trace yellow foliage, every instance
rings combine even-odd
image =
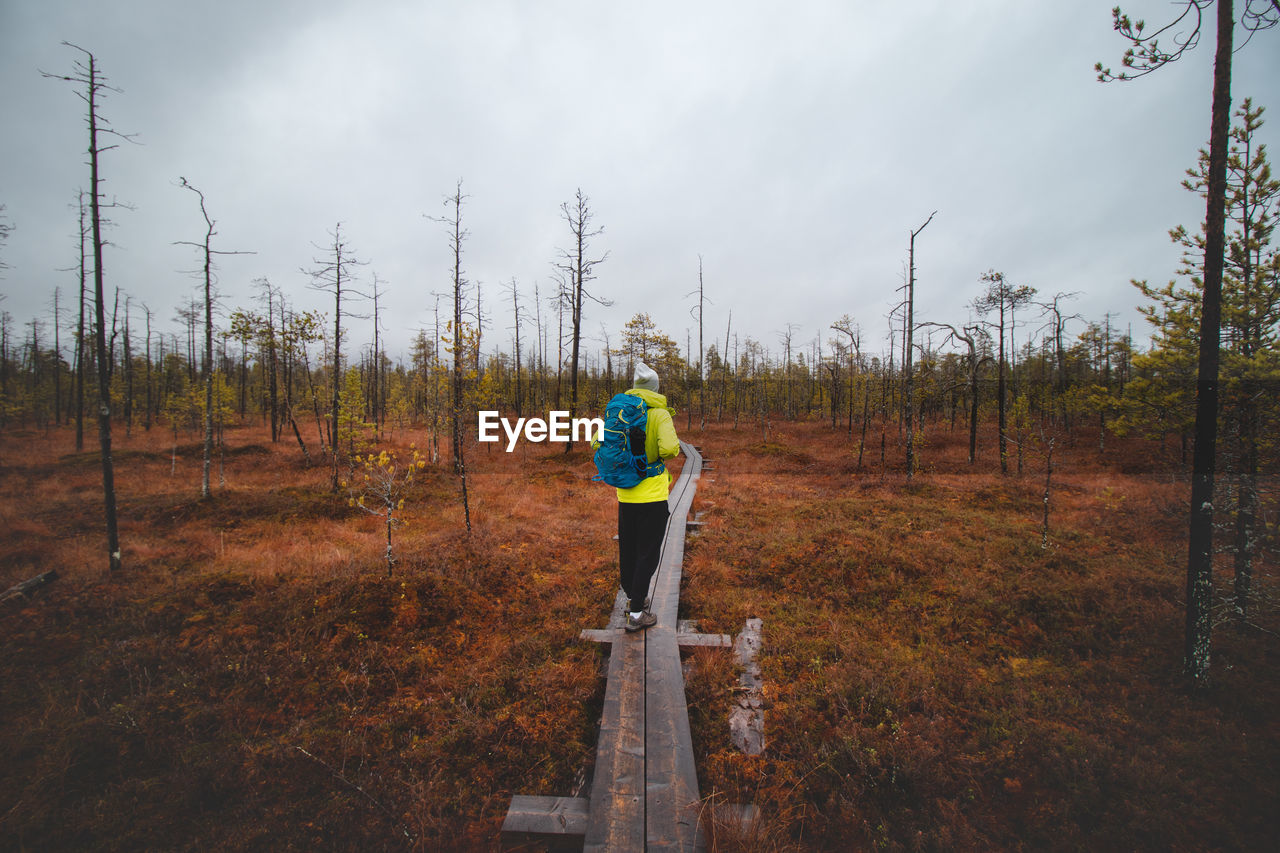
[[[405,521],[398,516],[404,509],[406,502],[406,492],[414,480],[417,472],[425,467],[425,462],[414,447],[411,460],[403,466],[394,451],[383,449],[376,453],[359,454],[354,458],[360,469],[360,484],[358,488],[346,483],[351,495],[349,505],[358,507],[366,512],[381,517],[387,524],[387,558],[389,571],[394,560],[390,546],[391,529],[403,525]]]

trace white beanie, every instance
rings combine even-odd
[[[636,364],[633,376],[633,387],[637,389],[645,389],[657,393],[659,390],[659,378],[656,372],[642,361]]]

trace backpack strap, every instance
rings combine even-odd
[[[644,478],[656,476],[665,470],[665,461],[660,457],[651,463],[646,460],[644,472]],[[642,397],[639,398],[646,413],[646,446],[648,439],[648,429],[653,423],[650,416],[651,410],[647,402]]]
[[[646,465],[644,473],[645,478],[656,476],[665,470],[665,462],[660,459]],[[596,482],[604,482],[603,477],[597,474],[590,479]]]

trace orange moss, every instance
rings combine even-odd
[[[581,628],[602,626],[616,592],[613,495],[591,476],[586,450],[523,445],[517,454],[478,448],[467,457],[474,532],[464,533],[458,484],[445,463],[425,471],[405,503],[393,577],[385,577],[384,527],[330,492],[325,469],[304,467],[297,447],[254,427],[229,431],[223,485],[199,500],[199,443],[158,430],[116,437],[124,572],[107,579],[97,455],[73,452],[68,429],[44,436],[0,436],[0,584],[56,568],[63,578],[30,601],[0,610],[0,846],[16,849],[161,848],[491,849],[511,793],[569,795],[592,760],[602,691],[601,650],[576,640]],[[1185,483],[1176,457],[1147,442],[1076,435],[1056,448],[1048,548],[1041,548],[1043,457],[1028,451],[1023,477],[999,475],[989,429],[971,467],[965,435],[929,425],[919,474],[908,484],[892,425],[882,469],[877,428],[859,469],[856,444],[826,424],[774,422],[766,442],[757,426],[686,432],[713,461],[694,503],[705,525],[688,543],[681,613],[709,632],[737,633],[748,616],[763,617],[767,753],[749,758],[732,751],[725,722],[737,679],[730,656],[708,648],[691,653],[687,684],[700,776],[707,805],[752,801],[764,815],[752,830],[713,825],[713,850],[1094,848],[1261,849],[1277,834],[1272,803],[1280,797],[1275,634],[1217,632],[1214,688],[1187,695],[1178,674]],[[418,435],[408,429],[386,443],[402,455]],[[1261,562],[1259,584],[1274,584],[1275,566]]]
[[[764,618],[768,751],[762,760],[746,760],[716,740],[719,720],[696,717],[695,737],[708,745],[699,765],[704,797],[717,802],[756,802],[763,819],[747,836],[731,827],[715,834],[713,849],[866,849],[1259,848],[1273,832],[1280,728],[1266,710],[1278,699],[1275,634],[1217,632],[1217,682],[1209,694],[1186,696],[1179,678],[1186,486],[1177,467],[1139,442],[1110,443],[1104,458],[1085,437],[1055,453],[1048,548],[1041,547],[1043,458],[1028,454],[1023,477],[1001,476],[992,455],[969,467],[965,437],[934,433],[923,457],[925,469],[910,482],[893,466],[848,464],[848,439],[816,423],[776,428],[767,448],[730,431],[706,437],[717,469],[699,495],[714,507],[686,560],[688,583],[682,607],[703,617],[703,630],[735,632],[749,615]],[[1271,632],[1280,628],[1275,611],[1259,615]],[[1273,579],[1276,567],[1262,562],[1257,571]],[[890,436],[890,462],[902,459]]]

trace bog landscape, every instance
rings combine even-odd
[[[216,350],[212,375],[177,351],[115,364],[113,450],[119,565],[105,548],[102,456],[88,418],[77,450],[78,383],[56,403],[52,376],[9,361],[8,387],[26,392],[0,434],[3,587],[57,574],[47,585],[7,593],[0,609],[2,839],[7,849],[498,849],[513,796],[582,797],[591,789],[610,649],[581,635],[607,625],[617,589],[614,491],[598,482],[586,444],[475,442],[476,410],[551,412],[570,392],[570,376],[501,359],[455,371],[443,345],[417,364],[345,369],[336,412],[327,409],[326,374],[260,316],[244,344]],[[623,338],[665,373],[680,435],[708,460],[691,507],[678,612],[703,634],[737,635],[759,618],[763,749],[743,752],[728,724],[742,694],[742,664],[725,648],[684,648],[683,684],[697,776],[702,843],[715,850],[910,849],[1263,849],[1275,835],[1277,780],[1274,456],[1261,430],[1254,482],[1239,461],[1236,422],[1223,467],[1210,674],[1198,684],[1184,673],[1189,395],[1160,383],[1156,359],[1096,324],[1058,351],[1052,341],[999,363],[988,336],[974,359],[928,350],[911,371],[846,346],[820,370],[753,350],[724,361],[710,348],[702,382],[662,333],[634,322]],[[578,376],[579,411],[598,413],[611,392],[628,387],[622,352],[614,372]],[[1250,488],[1256,495],[1245,562],[1232,548]],[[460,469],[453,465],[451,390],[458,392]],[[753,821],[721,819],[726,805],[754,805]],[[1255,411],[1269,425],[1276,411],[1267,399]]]
[[[570,795],[591,771],[604,688],[602,648],[578,633],[605,626],[616,589],[612,490],[593,482],[589,451],[526,444],[514,453],[468,445],[467,466],[472,531],[466,532],[459,483],[446,458],[422,468],[405,490],[389,568],[382,522],[331,490],[328,471],[258,423],[226,429],[209,499],[200,499],[201,446],[188,429],[136,425],[115,450],[123,567],[108,575],[103,544],[99,455],[75,451],[71,430],[10,427],[3,438],[4,585],[55,570],[56,582],[4,605],[3,836],[9,849],[482,849],[494,847],[512,794]],[[972,465],[963,422],[942,406],[924,418],[918,472],[907,482],[897,424],[873,418],[860,464],[860,421],[792,419],[728,409],[680,432],[717,462],[700,483],[694,509],[704,524],[687,546],[680,612],[705,632],[738,634],[749,617],[763,620],[764,753],[746,756],[731,743],[728,722],[740,678],[729,650],[693,649],[686,658],[686,689],[701,791],[707,803],[755,803],[761,814],[750,832],[709,826],[714,850],[839,849],[846,847],[1263,849],[1275,828],[1277,687],[1274,606],[1260,602],[1247,625],[1220,611],[1210,687],[1190,690],[1181,674],[1187,477],[1177,440],[1100,437],[1092,422],[1057,432],[1045,532],[1046,448],[1038,436],[1010,454],[1010,474],[1001,475],[995,432],[984,423]],[[430,431],[386,423],[377,446],[401,461],[433,445]],[[1269,531],[1259,552],[1257,586],[1274,584]],[[822,397],[818,384],[795,387],[804,407]]]
[[[975,235],[1025,258],[1054,251],[1054,262],[1114,288],[1117,244],[1065,229],[1161,206],[1138,174],[1122,203],[1086,187],[1095,178],[1069,152],[1091,150],[1087,132],[1045,157],[1043,195],[996,229],[974,224],[990,190],[1041,188],[1016,158],[1040,147],[1034,132],[995,153],[998,167],[967,162],[940,181],[966,209],[928,212],[901,228],[900,283],[807,263],[880,254],[874,171],[844,168],[859,133],[827,133],[841,97],[867,95],[840,30],[863,40],[887,23],[843,4],[818,4],[816,26],[785,28],[773,8],[726,35],[719,15],[633,20],[592,6],[577,25],[599,68],[521,32],[561,33],[560,13],[309,8],[203,23],[246,54],[205,56],[209,86],[240,78],[240,65],[288,53],[336,26],[361,62],[333,75],[325,106],[344,100],[336,81],[375,71],[350,109],[375,106],[454,41],[491,50],[473,69],[511,71],[501,86],[484,83],[456,103],[490,110],[475,139],[511,141],[506,123],[531,122],[520,146],[551,138],[537,111],[628,144],[656,128],[644,156],[607,158],[596,176],[615,196],[644,185],[612,257],[597,203],[583,190],[521,221],[538,204],[506,186],[487,222],[486,269],[536,251],[555,252],[541,279],[483,282],[471,274],[473,196],[451,179],[442,205],[404,215],[399,191],[415,182],[376,169],[431,161],[451,111],[415,90],[395,98],[370,133],[303,133],[304,145],[273,139],[319,75],[298,74],[268,110],[253,100],[277,78],[256,64],[236,97],[200,95],[201,131],[166,130],[184,155],[230,103],[236,131],[207,149],[235,164],[235,179],[168,181],[156,207],[183,205],[184,239],[132,233],[127,206],[114,200],[113,165],[133,140],[106,119],[123,94],[104,77],[97,55],[66,41],[61,69],[40,80],[82,112],[85,184],[56,227],[33,199],[0,210],[0,850],[1273,850],[1280,835],[1280,183],[1271,174],[1262,104],[1229,92],[1233,57],[1257,34],[1280,24],[1280,3],[1182,2],[1180,17],[1154,33],[1116,8],[1111,24],[1129,50],[1103,84],[1165,72],[1218,20],[1209,146],[1188,161],[1184,185],[1204,220],[1166,226],[1182,259],[1164,283],[1121,282],[1135,324],[1087,295],[986,265],[919,284],[921,266],[972,248]],[[659,381],[682,451],[667,463],[670,513],[643,622],[637,592],[619,592],[619,567],[629,550],[619,494],[596,475],[609,400],[633,387],[656,424]],[[327,235],[294,258],[294,241],[261,234],[295,271],[290,281],[244,274],[216,223],[225,203],[260,230],[309,216],[316,185],[365,189],[366,230],[398,249],[399,303],[353,242],[351,225],[327,225]],[[703,93],[704,102],[626,89],[599,102],[662,108],[581,113],[543,108],[576,76],[614,79],[614,37],[645,53],[665,37],[665,61],[689,63],[669,82],[669,93]],[[181,246],[194,290],[172,289],[136,271],[112,278],[131,235],[147,262]],[[1062,7],[1009,12],[1012,51],[1063,25]],[[667,242],[704,226],[735,274],[678,255]],[[865,209],[854,225],[797,212],[841,195]],[[59,275],[48,311],[15,317],[44,279],[31,258]],[[234,141],[250,137],[272,161],[242,181]],[[868,128],[900,124],[881,103],[858,102]],[[363,140],[359,153],[302,164],[328,145]],[[74,259],[55,255],[46,236],[73,228]],[[732,128],[740,105],[757,98],[773,111]],[[953,116],[956,152],[985,120]],[[447,250],[448,265],[420,263],[421,241]],[[597,145],[565,138],[574,169]],[[152,92],[156,122],[183,111]],[[807,145],[838,140],[829,160],[809,158]],[[949,30],[939,3],[919,30]],[[1118,112],[1114,100],[1053,107]],[[413,219],[419,232],[391,232],[394,216]],[[167,76],[125,62],[142,81]]]

